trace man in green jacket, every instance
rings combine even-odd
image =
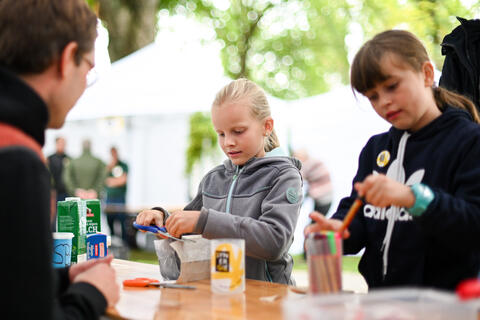
[[[92,155],[91,150],[91,144],[90,140],[83,140],[83,152],[81,156],[70,161],[66,166],[63,175],[64,180],[67,191],[70,195],[82,198],[83,199],[95,199],[100,198],[103,190],[103,186],[106,175],[106,166],[101,160]]]

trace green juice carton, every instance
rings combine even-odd
[[[91,234],[100,233],[101,231],[101,205],[100,200],[96,199],[87,199],[86,202],[87,209],[86,214],[86,235]]]
[[[72,241],[71,263],[78,263],[86,260],[86,210],[87,206],[85,201],[75,197],[70,197],[62,201],[57,201],[57,232],[70,232],[74,234]]]

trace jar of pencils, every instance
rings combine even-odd
[[[305,242],[307,257],[309,281],[309,294],[315,294],[336,293],[342,291],[342,239],[339,233],[331,231],[326,231],[319,233],[313,233],[309,234]]]

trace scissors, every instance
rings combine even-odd
[[[188,289],[196,289],[196,287],[195,286],[183,285],[174,283],[170,283],[160,282],[159,280],[150,278],[137,278],[133,279],[124,280],[122,284],[126,287],[150,287],[148,286],[167,288]]]
[[[168,233],[165,227],[159,227],[155,225],[148,226],[140,225],[135,222],[133,222],[133,226],[137,229],[146,231],[151,232],[155,234],[160,234],[169,238],[179,241],[186,241],[195,242],[194,240],[190,239],[181,239],[173,236]]]

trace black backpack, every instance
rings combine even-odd
[[[445,58],[439,83],[440,86],[447,89],[468,97],[474,102],[480,112],[480,20],[476,19],[468,20],[463,18],[457,17],[461,24],[457,27],[449,34],[445,36],[441,45],[442,54]]]

